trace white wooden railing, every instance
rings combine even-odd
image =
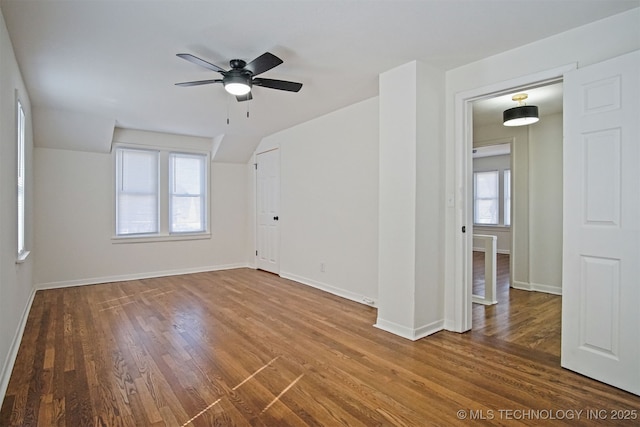
[[[497,237],[492,235],[486,235],[474,234],[472,238],[479,240],[484,243],[485,261],[485,288],[484,296],[472,294],[472,302],[487,305],[497,304],[496,290],[497,262]]]

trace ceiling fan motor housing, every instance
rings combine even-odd
[[[246,66],[246,62],[244,60],[238,59],[233,59],[230,61],[230,65],[232,69],[241,69],[245,67]]]

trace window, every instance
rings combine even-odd
[[[17,198],[18,220],[18,243],[17,247],[18,255],[18,259],[25,259],[27,254],[25,242],[25,114],[21,103],[19,100],[17,103]]]
[[[169,158],[169,198],[170,226],[169,231],[173,233],[184,232],[202,232],[206,230],[205,210],[206,200],[205,194],[206,188],[205,172],[206,156],[194,154],[170,153]]]
[[[478,224],[499,225],[499,175],[498,171],[489,171],[487,172],[474,172],[474,223]]]
[[[502,181],[500,181],[500,171],[474,172],[474,223],[477,225],[499,225],[510,226],[511,214],[511,173],[509,169],[505,169],[502,173]]]
[[[504,194],[504,226],[510,226],[511,212],[511,174],[509,169],[503,171],[503,176],[504,184],[503,182]]]
[[[159,153],[156,151],[136,149],[116,149],[116,235],[154,234],[159,232],[159,186],[158,165]]]
[[[196,235],[206,233],[207,227],[208,156],[206,154],[173,152],[165,149],[150,149],[132,148],[120,146],[115,149],[116,206],[115,237],[134,237],[155,239],[190,234]]]

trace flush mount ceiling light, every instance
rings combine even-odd
[[[526,105],[524,102],[529,96],[525,93],[522,93],[513,95],[512,100],[518,102],[518,106],[508,109],[503,112],[503,121],[504,126],[517,126],[528,125],[539,121],[538,110],[537,106]]]

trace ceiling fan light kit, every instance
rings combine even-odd
[[[511,100],[518,102],[518,106],[508,109],[503,112],[503,122],[504,126],[521,126],[535,123],[539,121],[539,112],[537,106],[527,105],[523,102],[529,97],[526,93],[521,93],[513,96]]]
[[[243,76],[228,76],[223,79],[223,84],[226,91],[231,94],[237,96],[245,95],[251,91],[251,80]]]
[[[230,65],[231,69],[227,71],[218,66],[201,59],[193,55],[184,53],[177,54],[177,56],[190,62],[221,74],[223,78],[180,83],[176,83],[177,86],[185,87],[202,85],[214,83],[222,83],[226,91],[231,94],[236,96],[238,102],[248,101],[252,99],[251,91],[253,86],[259,86],[279,90],[294,92],[298,92],[301,88],[303,84],[295,82],[254,77],[265,72],[283,63],[281,59],[271,53],[267,52],[247,64],[244,60],[238,59],[234,59],[230,61]]]

